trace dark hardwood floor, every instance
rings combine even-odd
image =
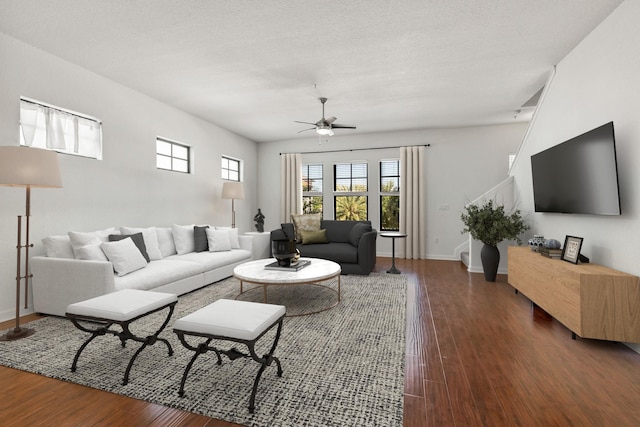
[[[572,341],[570,331],[539,309],[533,309],[530,302],[508,285],[506,276],[499,276],[496,283],[486,283],[481,274],[469,274],[459,262],[426,260],[397,260],[396,265],[410,278],[407,293],[407,339],[404,426],[640,426],[640,355],[619,343],[578,339]],[[0,366],[0,426],[232,426],[233,424]],[[376,271],[385,271],[391,263],[389,258],[379,258]],[[0,324],[1,331],[11,327],[12,321]],[[38,316],[27,316],[27,322]]]

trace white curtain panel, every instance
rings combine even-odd
[[[285,153],[281,155],[281,207],[280,211],[281,219],[281,223],[286,223],[291,222],[291,214],[302,214],[302,159],[300,153]]]
[[[414,259],[424,259],[426,255],[426,236],[425,173],[424,146],[400,147],[400,231],[408,236],[404,239],[397,239],[399,258]]]

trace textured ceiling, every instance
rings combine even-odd
[[[320,96],[327,97],[326,116],[338,116],[337,122],[357,126],[357,130],[336,130],[337,135],[398,130],[490,124],[527,120],[530,108],[515,114],[544,84],[549,71],[623,1],[619,0],[368,0],[364,1],[266,0],[260,1],[238,0],[90,0],[0,0],[0,32],[4,33],[253,140],[270,141],[316,135],[311,131],[298,135],[298,131],[309,127],[292,121],[316,122],[321,116]]]

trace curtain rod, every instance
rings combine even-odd
[[[374,150],[385,149],[398,148],[402,148],[399,146],[388,146],[386,147],[378,147],[366,148],[346,149],[338,150],[316,151],[302,152],[299,154],[317,154],[328,153],[345,152],[349,151],[350,152],[357,151]],[[430,147],[430,144],[424,144],[420,145],[408,146],[410,147],[420,147],[418,146]],[[280,152],[279,155],[286,154],[293,154],[291,153],[286,153]]]

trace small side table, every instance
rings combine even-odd
[[[395,238],[406,238],[407,236],[406,234],[398,232],[380,232],[379,236],[392,239],[392,265],[391,269],[387,270],[387,273],[396,274],[402,273],[396,268],[395,263]]]

